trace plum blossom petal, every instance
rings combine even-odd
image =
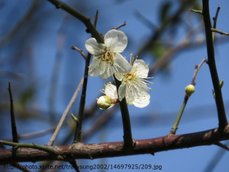
[[[128,41],[127,37],[124,32],[117,30],[113,29],[109,31],[105,34],[104,39],[105,45],[112,48],[112,51],[120,53],[124,51],[123,50],[127,47]]]
[[[86,41],[85,46],[86,48],[89,53],[93,55],[100,55],[101,53],[105,51],[105,45],[103,44],[98,44],[95,38],[90,38]]]
[[[143,60],[135,60],[130,71],[127,73],[123,73],[115,74],[116,78],[121,81],[121,84],[118,91],[119,96],[119,100],[121,100],[125,97],[128,104],[132,104],[137,107],[141,108],[146,106],[149,104],[150,100],[150,94],[148,93],[150,89],[148,85],[147,77],[148,75],[149,69],[148,67]]]
[[[130,65],[128,62],[120,53],[126,48],[127,44],[127,38],[125,34],[121,31],[116,30],[112,29],[106,33],[104,39],[104,43],[102,44],[97,42],[95,38],[90,38],[86,41],[85,46],[87,50],[90,54],[94,55],[94,59],[89,69],[89,74],[92,76],[99,76],[105,79],[113,75],[118,72],[123,73],[128,72],[130,69]]]

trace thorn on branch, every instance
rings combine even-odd
[[[11,85],[9,81],[9,83],[8,88],[10,100],[10,108],[11,124],[11,128],[12,132],[13,142],[18,142],[18,137],[16,123],[14,111],[13,98],[11,89]]]
[[[76,160],[73,159],[69,161],[69,162],[75,170],[76,172],[80,172],[79,166],[78,165],[76,161]]]
[[[216,145],[228,151],[229,151],[229,146],[226,145],[222,143],[219,142],[214,145]]]
[[[215,16],[213,18],[213,28],[216,28],[218,18],[220,9],[220,7],[218,5]]]
[[[96,12],[93,25],[94,25],[95,29],[97,26],[98,18],[99,12],[97,9]]]

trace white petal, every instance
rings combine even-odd
[[[149,72],[149,68],[147,64],[144,64],[146,63],[142,60],[137,59],[137,61],[136,59],[133,65],[132,70],[134,73],[135,71],[135,75],[140,78],[147,78]]]
[[[118,92],[120,102],[125,96],[126,94],[126,85],[125,84],[121,84],[119,87]]]
[[[110,64],[105,61],[101,61],[101,65],[100,68],[104,71],[100,74],[100,78],[101,77],[104,79],[106,79],[114,74],[114,72],[115,72],[113,68]]]
[[[102,75],[100,74],[104,72],[104,68],[101,68],[101,60],[97,59],[98,58],[93,58],[93,61],[89,67],[89,75],[93,76],[97,76]]]
[[[108,83],[107,85],[106,83],[105,90],[104,91],[105,95],[109,96],[111,99],[117,99],[118,98],[117,94],[117,90],[116,86],[110,83]]]
[[[114,67],[116,71],[116,72],[121,73],[125,73],[130,71],[131,69],[131,65],[129,63],[121,54],[117,53],[115,56],[114,61]]]
[[[94,55],[98,55],[104,52],[105,46],[104,44],[98,44],[95,38],[90,38],[86,41],[85,46],[86,48],[89,53]]]
[[[121,52],[126,48],[128,41],[127,37],[124,32],[117,30],[113,29],[109,31],[105,34],[104,39],[104,40],[106,47],[109,47],[112,51],[117,52]]]
[[[147,83],[145,83],[147,82],[143,80],[145,79],[139,78],[136,80],[135,79],[133,83],[136,87],[140,88],[138,89],[146,92],[150,90],[150,89]]]
[[[133,102],[134,106],[141,108],[146,107],[150,102],[150,95],[148,93],[144,92],[145,93],[142,93],[140,97],[135,98],[135,100]]]
[[[133,104],[133,102],[136,98],[140,96],[139,94],[140,90],[133,84],[129,85],[128,83],[126,90],[126,96],[125,94],[126,98],[128,104]]]

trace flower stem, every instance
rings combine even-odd
[[[130,148],[134,146],[134,143],[132,138],[131,125],[129,114],[128,108],[127,105],[126,100],[124,97],[121,102],[120,100],[119,102],[122,118],[123,126],[124,138],[123,136],[124,140],[124,147]],[[119,81],[114,77],[117,88],[117,91],[120,85],[122,83]]]

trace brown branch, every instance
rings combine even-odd
[[[89,18],[83,15],[76,10],[69,6],[65,3],[61,2],[57,0],[47,0],[51,3],[57,7],[55,8],[59,8],[62,9],[76,18],[82,22],[86,27],[88,32],[90,32],[93,38],[94,37],[97,41],[97,42],[102,43],[104,42],[103,38],[100,34],[96,29],[94,25],[91,22]]]
[[[86,57],[84,71],[84,76],[82,89],[80,101],[80,105],[78,115],[78,122],[75,129],[74,139],[73,142],[81,142],[82,129],[83,121],[85,116],[84,111],[86,102],[87,86],[88,81],[89,67],[91,58],[91,54],[89,52]],[[94,21],[94,25],[93,25],[96,29],[96,25],[98,20],[98,10],[97,10]]]
[[[33,148],[18,148],[15,156],[13,158],[11,149],[5,150],[0,150],[0,164],[5,164],[17,162],[34,162],[48,160],[53,160],[68,161],[74,159],[90,159],[121,156],[143,154],[150,154],[165,151],[184,148],[188,148],[197,146],[212,145],[220,141],[229,139],[229,124],[221,131],[218,129],[213,129],[199,132],[180,135],[165,136],[157,138],[141,140],[136,140],[135,146],[130,149],[123,149],[123,142],[115,142],[95,144],[87,144],[77,143],[72,145],[64,146],[58,146],[52,147],[54,152],[55,153],[51,153]],[[3,144],[5,142],[0,140],[0,144]]]
[[[215,94],[215,99],[218,115],[219,128],[222,129],[226,126],[228,122],[227,123],[226,111],[225,113],[224,103],[221,90],[220,84],[217,71],[215,60],[215,56],[214,49],[212,34],[211,27],[212,29],[211,23],[209,11],[209,0],[202,0],[203,6],[203,16],[205,28],[205,33],[207,46],[208,62],[211,76]]]

